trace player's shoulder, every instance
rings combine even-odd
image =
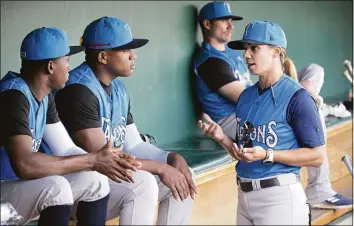
[[[15,89],[8,89],[10,90],[1,91],[0,94],[0,102],[3,103],[16,103],[16,105],[19,105],[20,103],[24,103],[28,104],[28,102],[27,98],[24,93],[19,90]]]
[[[82,101],[84,102],[94,96],[93,92],[86,86],[81,84],[75,83],[77,84],[73,84],[65,86],[64,88],[58,91],[55,95],[55,99],[58,100],[64,100],[70,102],[78,101]]]
[[[230,68],[230,64],[224,59],[223,59],[216,57],[209,57],[207,60],[202,63],[199,67],[201,68],[206,67],[213,70],[218,71],[223,71],[223,69],[228,68]]]
[[[300,88],[296,91],[295,91],[292,97],[292,101],[301,103],[301,102],[305,101],[309,102],[307,101],[314,101],[314,99],[310,93],[305,89],[304,88]]]

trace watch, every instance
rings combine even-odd
[[[274,153],[273,149],[269,149],[267,150],[266,151],[266,156],[263,161],[263,163],[268,165],[269,164],[270,164],[274,163]]]

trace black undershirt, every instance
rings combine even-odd
[[[58,110],[59,116],[61,120],[70,134],[77,131],[84,129],[95,128],[101,128],[101,123],[99,117],[99,102],[97,98],[91,91],[88,87],[80,84],[72,84],[57,92],[55,98],[56,105]],[[127,121],[127,125],[134,123],[132,114],[130,112],[130,103],[129,105]],[[107,93],[110,96],[110,86],[106,86],[102,82],[101,85]]]
[[[33,137],[29,127],[29,117],[30,105],[25,95],[17,90],[8,90],[0,93],[0,106],[2,106],[0,113],[0,146],[4,145],[6,140],[10,137],[16,135],[27,135]],[[48,108],[47,115],[46,124],[51,124],[56,123],[60,121],[56,108],[53,97],[50,93],[49,95]]]
[[[199,76],[207,85],[212,91],[216,92],[223,86],[234,81],[237,81],[232,70],[232,69],[229,64],[225,61],[219,58],[212,57],[210,58],[209,58],[202,64],[197,68],[197,71]]]

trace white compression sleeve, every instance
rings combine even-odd
[[[74,155],[87,154],[87,152],[80,148],[75,145],[66,130],[61,121],[58,122],[53,124],[47,124],[45,127],[44,134],[43,138],[55,156],[67,156]]]
[[[124,149],[131,149],[133,148],[140,143],[143,142],[143,141],[140,136],[140,133],[139,133],[137,128],[135,124],[136,123],[132,123],[132,124],[127,125],[126,129],[126,133],[124,143]]]
[[[134,122],[133,124],[127,125],[125,142],[123,148],[124,152],[126,152],[135,156],[138,158],[145,159],[160,161],[160,162],[167,163],[167,159],[168,155],[171,152],[164,151],[160,149],[149,143],[143,142],[138,131],[136,126]]]

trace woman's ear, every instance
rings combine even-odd
[[[278,47],[274,48],[273,49],[273,58],[279,57],[280,59],[281,55],[283,55],[282,50],[281,52],[280,48],[276,48]]]

